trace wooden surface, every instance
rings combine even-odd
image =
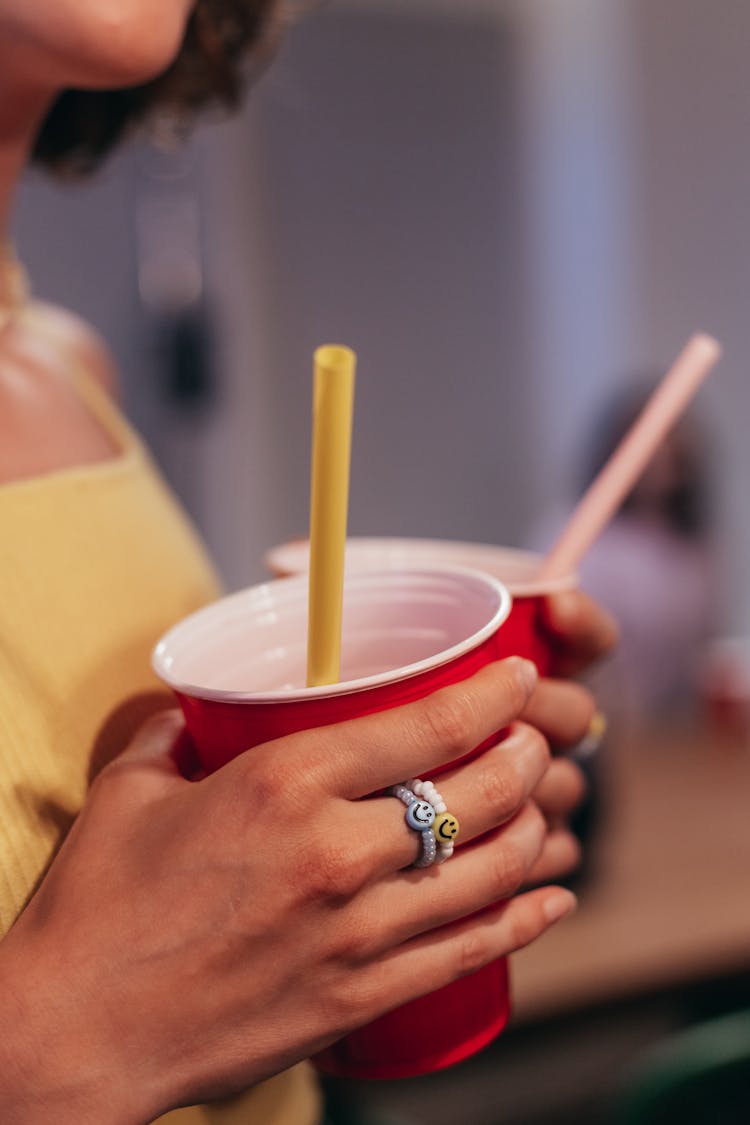
[[[732,742],[688,728],[653,731],[614,740],[604,748],[603,777],[606,771],[603,820],[593,844],[596,863],[591,882],[581,888],[579,910],[531,947],[511,959],[516,1024],[591,1004],[750,967],[750,743]]]

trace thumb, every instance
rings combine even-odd
[[[185,727],[180,709],[173,708],[159,712],[148,719],[138,730],[127,747],[116,760],[119,765],[139,766],[145,767],[150,771],[174,778],[189,776],[194,755],[194,751]]]

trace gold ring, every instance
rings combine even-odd
[[[599,749],[605,737],[608,727],[607,718],[603,712],[597,710],[592,717],[584,736],[574,749],[573,756],[579,760],[586,759],[594,755]]]

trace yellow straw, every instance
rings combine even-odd
[[[356,356],[350,348],[336,345],[324,345],[314,352],[313,419],[310,527],[309,602],[307,661],[307,686],[311,687],[337,682],[340,678],[344,559],[347,523],[350,455]]]

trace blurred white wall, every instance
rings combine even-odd
[[[532,431],[537,471],[534,499],[542,509],[570,503],[582,471],[583,443],[596,416],[616,385],[643,361],[635,245],[633,241],[636,169],[633,126],[633,33],[630,0],[519,0],[511,6],[518,53],[517,109],[522,141],[520,167],[527,285],[523,296],[529,343],[529,375],[535,388]]]
[[[123,369],[125,398],[205,532],[232,586],[261,576],[260,555],[272,542],[304,532],[307,518],[311,353],[317,343],[334,338],[355,346],[360,358],[351,493],[351,530],[356,533],[425,534],[521,542],[544,510],[572,497],[590,423],[621,378],[665,366],[696,326],[716,332],[727,345],[727,358],[708,393],[720,431],[728,603],[740,604],[740,629],[750,632],[750,600],[743,577],[750,554],[750,518],[743,504],[750,459],[744,432],[748,392],[746,379],[750,148],[744,133],[750,86],[744,55],[750,12],[742,0],[609,0],[428,0],[334,0],[302,20],[236,120],[201,130],[181,159],[187,188],[201,204],[205,279],[218,327],[220,395],[205,416],[181,414],[164,403],[150,323],[137,297],[134,202],[145,189],[138,150],[125,153],[92,185],[66,190],[29,180],[18,206],[15,235],[40,292],[84,311],[109,337]]]
[[[503,22],[481,15],[456,21],[442,15],[384,14],[332,5],[292,32],[272,70],[250,100],[245,120],[230,126],[221,148],[238,153],[232,177],[246,188],[235,193],[233,218],[222,207],[222,221],[236,232],[217,275],[246,271],[246,293],[261,294],[259,306],[237,310],[237,316],[252,319],[263,356],[261,367],[243,375],[263,384],[265,444],[260,466],[251,447],[245,449],[245,481],[262,474],[268,496],[254,496],[255,530],[262,520],[264,544],[305,532],[308,500],[311,356],[316,344],[330,340],[349,343],[359,354],[349,527],[355,532],[519,539],[527,510],[524,465],[528,464],[529,390],[523,355],[521,216],[513,90],[513,43]]]
[[[643,354],[657,359],[667,357],[692,329],[704,328],[718,336],[725,348],[724,359],[702,395],[715,435],[713,454],[717,463],[725,587],[720,609],[725,630],[750,635],[750,509],[747,498],[750,485],[750,377],[748,371],[750,355],[750,77],[747,48],[750,41],[750,6],[742,0],[656,0],[637,0],[633,5],[636,48],[633,61],[637,148],[639,222],[632,232],[638,255],[638,281],[643,330]]]

